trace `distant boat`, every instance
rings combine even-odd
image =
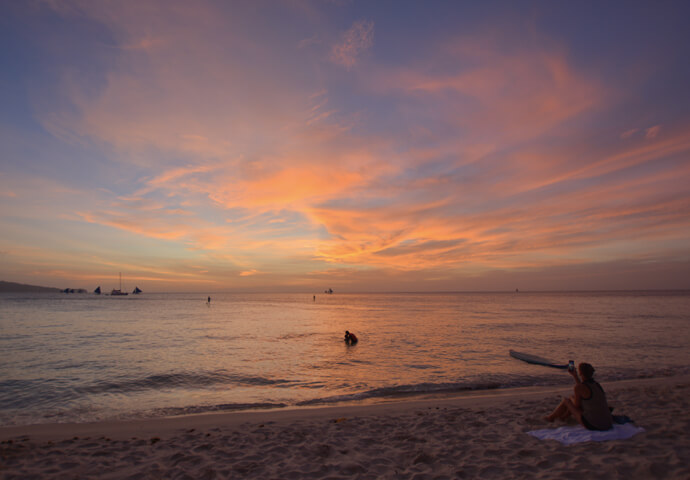
[[[67,289],[61,290],[64,293],[87,293],[87,290],[83,289],[65,288]]]
[[[324,293],[329,294],[333,294],[333,291],[330,287],[329,289],[324,291]]]
[[[142,290],[138,288],[138,286],[136,287],[135,288],[132,293],[134,294],[138,294],[142,293]]]
[[[118,289],[113,289],[111,293],[111,296],[124,296],[128,295],[128,293],[122,291],[121,280],[121,273],[120,273],[119,277],[120,281],[119,279],[120,288]]]
[[[100,295],[101,293],[101,288],[99,285],[94,291],[95,294]]]

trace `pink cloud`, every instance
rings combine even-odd
[[[303,39],[298,42],[298,48],[301,49],[306,48],[313,45],[317,45],[321,43],[321,41],[318,34],[315,34],[310,37]]]
[[[89,138],[108,143],[124,153],[116,158],[146,167],[160,167],[160,154],[182,154],[195,157],[199,163],[237,156],[250,149],[282,142],[291,133],[284,130],[290,122],[309,119],[305,99],[315,89],[305,84],[301,74],[275,76],[266,72],[275,68],[281,52],[268,51],[266,45],[240,34],[244,29],[241,12],[229,18],[220,13],[212,3],[171,2],[168,8],[159,9],[151,4],[131,3],[126,8],[80,1],[76,10],[103,23],[124,48],[105,72],[105,83],[97,89],[88,83],[90,79],[65,71],[60,84],[60,98],[71,101],[73,109],[59,108],[40,99],[38,112],[43,125],[57,137],[78,144]],[[128,48],[143,43],[149,46],[155,43],[155,48]],[[245,58],[253,58],[253,68],[246,68]]]
[[[631,138],[635,134],[640,130],[635,128],[636,129],[631,129],[624,132],[620,135],[620,138],[625,139]]]
[[[379,71],[374,75],[375,81],[370,86],[377,92],[401,92],[423,98],[438,99],[436,114],[461,130],[483,136],[490,134],[501,143],[530,140],[553,130],[564,122],[597,108],[601,108],[607,94],[606,88],[593,77],[589,77],[571,67],[563,53],[546,49],[541,50],[527,49],[513,49],[510,55],[491,50],[478,52],[462,50],[464,55],[457,58],[457,63],[469,65],[457,73],[425,73],[425,68],[408,68],[395,71]]]
[[[656,138],[659,133],[661,130],[662,126],[661,125],[657,125],[646,129],[645,136],[645,138],[650,139]]]
[[[343,35],[341,41],[333,46],[331,50],[331,61],[348,69],[352,68],[357,62],[360,55],[367,50],[373,45],[374,25],[372,21],[362,19],[355,22]]]

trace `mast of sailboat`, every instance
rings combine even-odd
[[[122,291],[121,280],[121,272],[119,272],[119,290]]]

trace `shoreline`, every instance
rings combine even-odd
[[[566,446],[554,441],[540,441],[526,434],[531,430],[559,427],[542,420],[571,387],[534,387],[472,392],[427,398],[362,405],[316,407],[265,411],[209,413],[145,420],[75,424],[46,424],[0,428],[0,477],[5,478],[233,478],[490,478],[689,478],[690,375],[621,381],[603,384],[615,413],[629,416],[646,431],[626,440],[584,443]]]
[[[228,426],[236,426],[243,423],[288,422],[312,418],[321,418],[340,415],[361,416],[394,414],[417,408],[424,408],[430,404],[452,407],[464,407],[471,408],[481,404],[491,404],[503,401],[524,399],[528,400],[555,394],[562,396],[570,393],[572,388],[570,384],[528,387],[515,387],[442,393],[427,393],[404,398],[372,399],[355,402],[300,407],[292,406],[281,408],[257,409],[230,411],[215,411],[162,417],[84,422],[46,423],[23,425],[0,426],[0,442],[24,435],[43,440],[54,440],[65,435],[85,435],[103,431],[112,432],[111,436],[124,435],[140,432],[168,432],[196,425],[205,426],[220,424]],[[690,384],[690,374],[674,376],[619,380],[603,383],[607,394],[632,385],[641,386],[663,385],[678,382]]]

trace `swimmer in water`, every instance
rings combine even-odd
[[[351,345],[357,344],[358,340],[355,334],[348,331],[347,332],[346,330],[344,339],[346,343],[347,343]]]

